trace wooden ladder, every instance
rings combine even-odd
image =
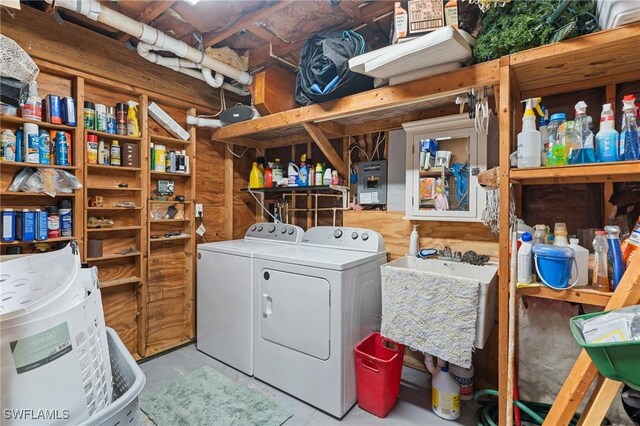
[[[567,425],[578,408],[594,379],[598,376],[599,381],[591,397],[580,418],[579,425],[600,425],[623,383],[605,378],[599,374],[587,352],[583,349],[557,396],[544,422],[544,426],[552,426]],[[604,310],[611,310],[640,303],[640,255],[636,255],[632,261]]]

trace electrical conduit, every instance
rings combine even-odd
[[[198,69],[202,71],[197,73],[203,78],[197,77],[212,85],[217,84],[221,79],[218,75],[226,76],[235,80],[244,85],[251,84],[252,76],[248,73],[237,69],[229,65],[209,57],[209,56],[179,40],[175,39],[148,25],[137,21],[109,8],[103,8],[96,0],[55,0],[55,6],[62,7],[82,14],[95,21],[99,21],[116,29],[138,38],[143,46],[138,48],[139,54],[150,61],[173,69],[195,77],[194,69]],[[151,51],[153,50],[169,51],[179,58],[166,58]],[[211,76],[213,70],[216,74],[216,77]],[[53,4],[54,0],[45,0]],[[229,85],[224,88],[234,87]],[[214,87],[220,87],[221,83]],[[238,91],[234,88],[229,90]]]

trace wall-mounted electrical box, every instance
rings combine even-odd
[[[358,164],[358,182],[357,186],[358,196],[358,204],[363,205],[379,205],[387,203],[387,160],[380,160],[382,161],[362,162]]]

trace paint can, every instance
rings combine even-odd
[[[98,136],[91,134],[87,134],[87,162],[90,164],[97,164],[98,160]]]
[[[124,103],[116,103],[116,133],[120,135],[127,135],[127,105]]]
[[[70,97],[64,97],[61,102],[61,106],[62,120],[66,125],[71,126],[76,126],[77,122],[76,121],[76,113],[75,100]]]
[[[102,132],[107,132],[107,107],[103,104],[95,104],[95,114],[96,130]]]
[[[46,121],[55,124],[62,124],[62,118],[60,96],[48,94],[45,99],[46,113]]]
[[[56,135],[55,142],[55,164],[64,166],[69,165],[68,152],[68,145],[66,136],[64,131],[58,131]]]
[[[24,123],[24,147],[23,152],[24,162],[33,163],[39,163],[39,130],[38,125],[30,123]]]
[[[106,117],[106,132],[110,134],[115,134],[117,133],[117,129],[116,110],[114,107],[109,107],[107,108]]]
[[[154,144],[154,171],[159,172],[166,172],[166,148],[164,145]]]
[[[50,143],[50,136],[48,131],[41,128],[39,138],[39,163],[42,164],[47,164],[47,165],[51,164],[50,151],[51,150]]]
[[[95,130],[95,126],[96,122],[95,117],[96,114],[95,109],[95,104],[86,100],[84,103],[84,126],[86,130]]]

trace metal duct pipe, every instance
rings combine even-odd
[[[95,0],[56,0],[55,5],[80,13],[92,19],[103,23],[137,38],[141,41],[150,44],[157,50],[169,51],[182,58],[233,79],[243,84],[251,84],[252,76],[248,73],[237,69],[229,65],[214,59],[181,41],[173,38],[144,23],[137,21],[109,8],[104,8]],[[55,0],[46,0],[47,3],[53,3]]]

